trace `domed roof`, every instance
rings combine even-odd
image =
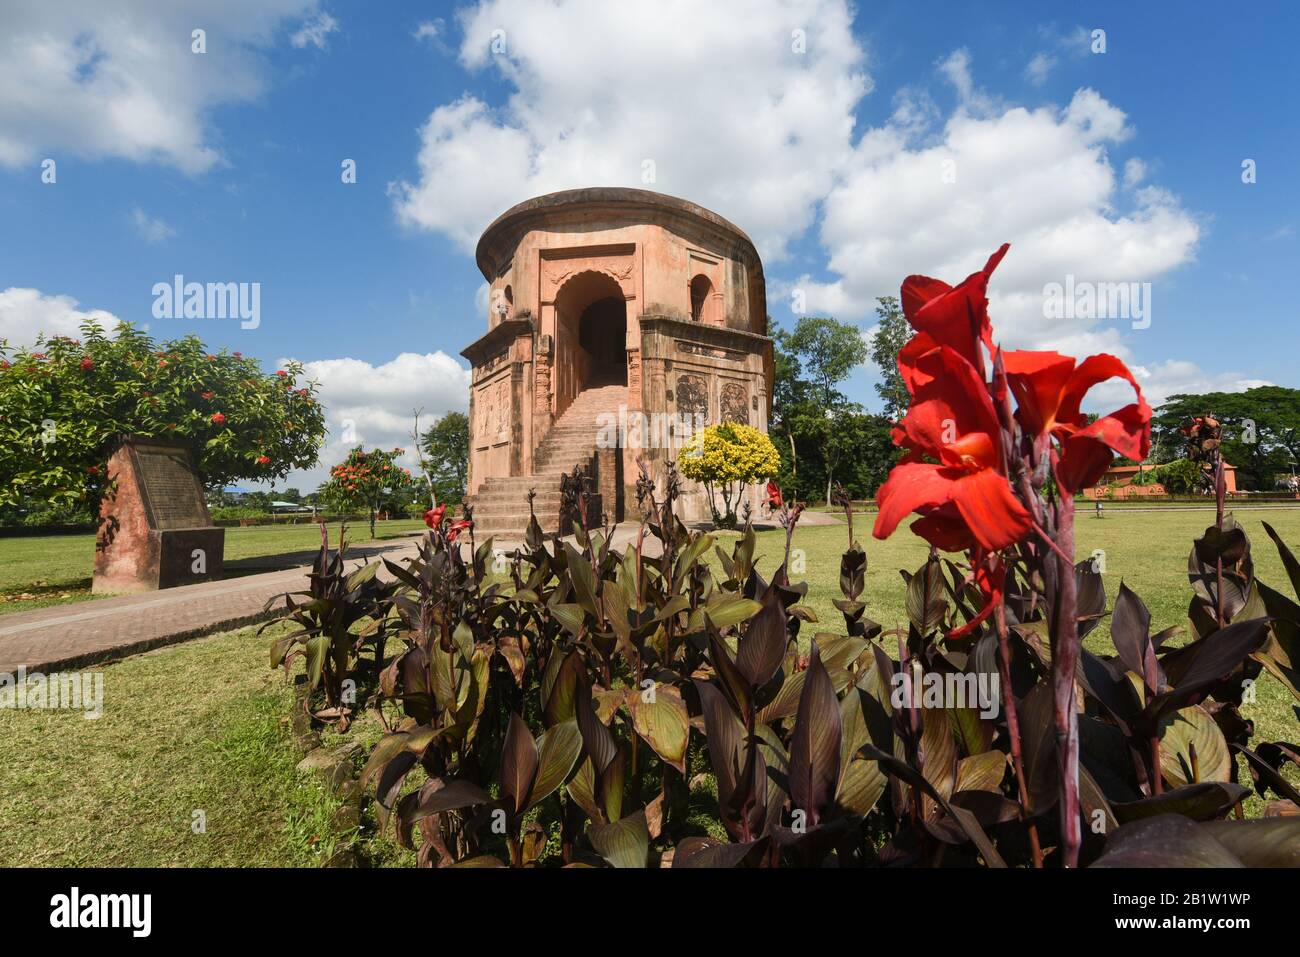
[[[688,200],[648,190],[619,187],[589,187],[552,192],[523,201],[500,215],[484,230],[476,247],[476,261],[485,278],[492,282],[500,256],[516,243],[529,221],[543,220],[552,212],[588,207],[613,208],[633,213],[639,210],[667,210],[679,216],[690,218],[729,235],[742,243],[757,261],[758,255],[752,240],[739,228],[716,213]]]

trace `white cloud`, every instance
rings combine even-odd
[[[1044,52],[1038,52],[1028,63],[1025,70],[1025,74],[1030,83],[1036,86],[1043,86],[1057,62],[1057,57]]]
[[[1147,172],[1146,165],[1140,158],[1134,157],[1127,160],[1124,166],[1124,185],[1130,188],[1134,187],[1141,183],[1145,177]]]
[[[75,299],[66,295],[50,295],[33,288],[11,287],[0,293],[0,339],[6,340],[10,348],[35,345],[38,335],[44,333],[47,339],[54,336],[80,338],[80,324],[87,320],[97,321],[109,334],[114,331],[119,320],[111,313],[100,309],[82,310]]]
[[[291,474],[281,484],[311,491],[328,478],[329,467],[340,462],[355,445],[384,448],[402,447],[407,450],[402,463],[418,472],[418,461],[411,439],[415,409],[422,409],[420,424],[422,431],[449,411],[467,411],[471,371],[445,352],[400,354],[391,360],[377,365],[354,358],[312,360],[303,362],[305,377],[320,382],[319,397],[326,409],[329,435],[317,468]],[[280,359],[281,366],[290,360]]]
[[[290,42],[294,48],[302,49],[310,45],[322,50],[326,49],[328,34],[338,31],[338,22],[334,17],[323,11],[303,22],[300,29],[291,35]]]
[[[193,175],[221,161],[220,149],[206,119],[213,107],[255,99],[264,87],[263,50],[271,46],[282,21],[314,13],[319,0],[176,0],[155,4],[111,4],[95,0],[69,0],[54,5],[43,0],[5,0],[3,41],[0,45],[0,166],[17,167],[68,154],[91,158],[109,157],[166,164]],[[206,32],[206,53],[192,53],[192,30]]]
[[[1261,386],[1275,384],[1268,380],[1247,377],[1237,372],[1210,373],[1191,361],[1172,359],[1149,365],[1135,365],[1131,368],[1142,387],[1146,400],[1154,407],[1176,394],[1201,394],[1211,392],[1240,392]],[[1113,405],[1132,401],[1130,386],[1107,383],[1097,387],[1098,398],[1109,398]]]
[[[145,241],[151,244],[157,244],[176,235],[176,231],[168,224],[160,218],[152,217],[141,208],[137,206],[132,209],[131,218],[133,226]]]
[[[1043,287],[1070,274],[1087,281],[1155,281],[1165,274],[1191,260],[1201,231],[1196,219],[1168,192],[1148,186],[1132,193],[1128,209],[1118,210],[1117,182],[1106,150],[1131,136],[1124,113],[1090,89],[1080,89],[1065,108],[1011,108],[981,117],[959,107],[936,136],[921,136],[890,124],[865,132],[826,202],[821,235],[835,279],[828,283],[800,280],[809,297],[808,309],[854,320],[869,314],[878,295],[896,295],[902,276],[919,273],[956,281],[975,271],[1004,240],[1013,244],[990,289],[998,335],[1009,346],[1121,348],[1119,327],[1090,320],[1046,321],[1043,312]],[[944,70],[961,87],[967,63],[956,69],[949,61]],[[979,91],[971,87],[965,96],[978,101]]]
[[[586,0],[539,4],[524,0],[489,0],[459,16],[464,35],[459,58],[469,70],[497,72],[513,89],[510,98],[497,110],[473,94],[435,108],[422,128],[417,177],[389,187],[399,221],[409,226],[444,233],[469,250],[488,221],[521,199],[558,189],[592,185],[634,186],[692,198],[743,226],[769,261],[780,258],[788,242],[814,222],[817,204],[832,186],[834,171],[850,154],[854,108],[870,85],[844,0],[812,0],[698,4],[682,0],[632,5]],[[654,182],[642,178],[653,162]]]
[[[432,40],[440,36],[443,26],[443,21],[439,19],[429,21],[424,21],[419,24],[413,34],[413,37],[417,40]]]
[[[1082,26],[1077,26],[1068,32],[1062,33],[1052,26],[1041,26],[1038,31],[1041,39],[1049,47],[1035,53],[1026,66],[1024,73],[1027,80],[1036,87],[1043,86],[1060,63],[1062,57],[1078,59],[1087,55],[1090,49],[1090,32]]]

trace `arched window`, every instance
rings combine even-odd
[[[502,291],[501,296],[496,298],[495,307],[498,321],[504,321],[512,317],[514,310],[512,288],[508,283]]]
[[[707,276],[701,274],[695,276],[690,282],[691,308],[691,317],[693,321],[700,322],[711,321],[711,302],[713,291],[712,285]]]

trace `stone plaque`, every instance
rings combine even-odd
[[[93,590],[97,593],[129,593],[196,583],[221,578],[223,566],[224,529],[213,527],[203,494],[202,484],[186,448],[142,437],[126,437],[107,463],[111,487],[101,503],[100,524],[97,536]]]
[[[200,482],[189,462],[187,453],[182,449],[153,446],[137,446],[136,452],[146,507],[150,511],[151,527],[158,529],[170,529],[204,527],[210,524]]]

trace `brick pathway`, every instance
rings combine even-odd
[[[0,617],[0,673],[14,674],[22,666],[29,672],[79,668],[116,659],[194,637],[236,628],[273,616],[262,609],[269,597],[305,588],[309,564],[298,567],[151,592],[50,607]],[[395,543],[349,549],[346,562],[351,568],[357,560],[371,560],[379,554],[394,560],[415,552],[417,537]]]

